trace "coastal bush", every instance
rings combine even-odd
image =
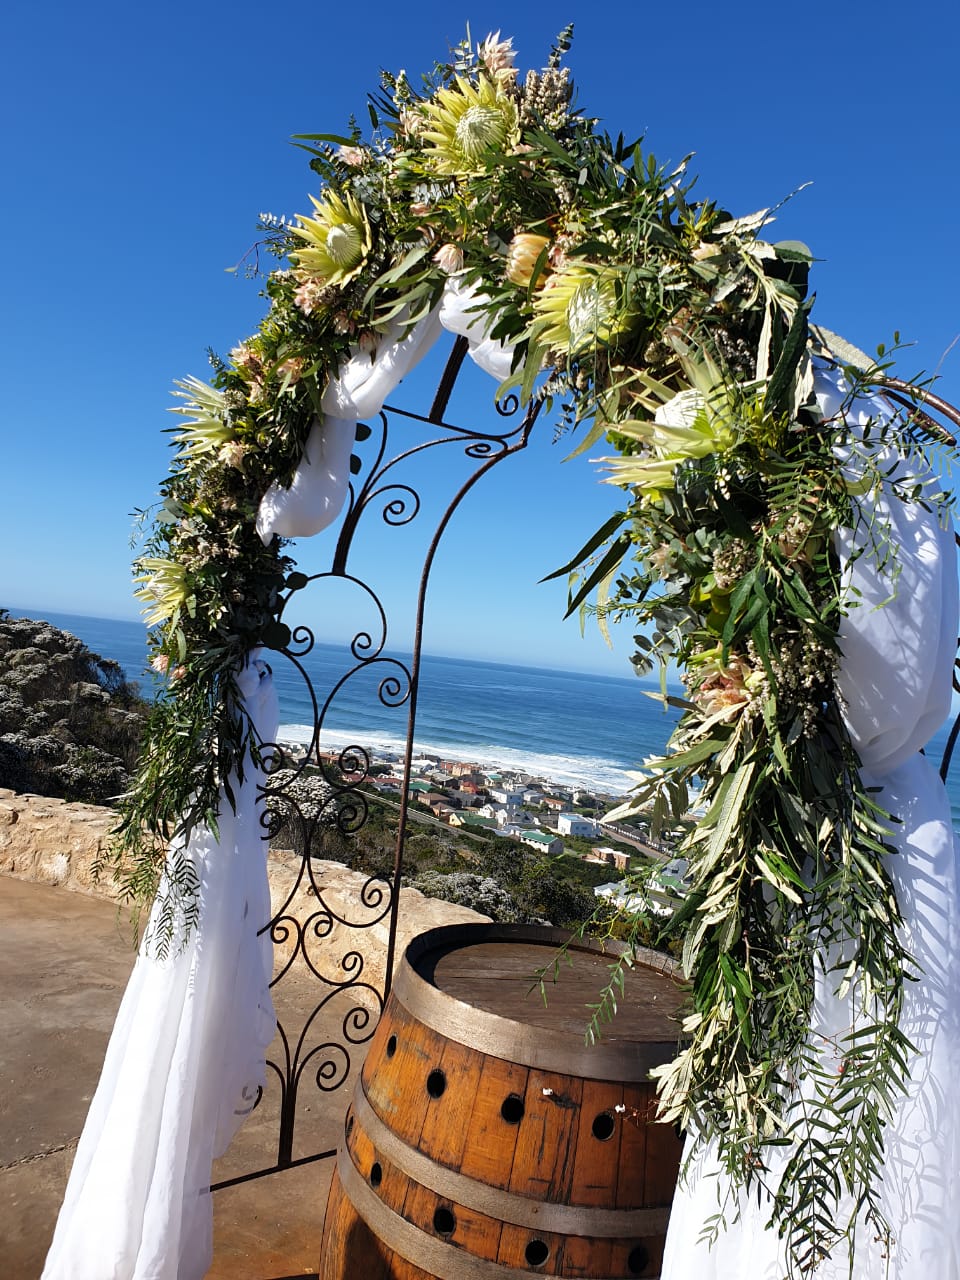
[[[445,874],[434,871],[427,871],[407,882],[428,897],[446,901],[469,908],[502,923],[517,923],[525,920],[511,894],[491,876],[485,876],[472,872],[461,871]]]
[[[77,638],[43,621],[10,618],[8,611],[0,609],[0,786],[23,792],[54,796],[70,801],[113,803],[127,788],[138,759],[147,706],[134,683],[127,681],[119,664],[93,653]]]

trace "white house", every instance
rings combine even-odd
[[[489,800],[506,807],[520,807],[524,801],[525,787],[514,787],[500,786],[488,789]]]
[[[591,838],[596,837],[599,833],[599,825],[596,820],[573,813],[563,812],[557,815],[557,830],[560,835]]]
[[[643,894],[629,891],[627,886],[623,881],[603,884],[595,887],[594,892],[595,897],[607,899],[621,909],[635,913],[639,913],[646,909],[650,909],[647,900]],[[668,911],[663,912],[653,907],[654,914],[672,914]]]
[[[542,853],[556,855],[563,852],[564,847],[563,842],[559,837],[553,836],[549,832],[527,829],[519,837],[521,843],[533,848]]]

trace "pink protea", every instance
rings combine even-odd
[[[485,40],[478,45],[478,58],[489,74],[502,84],[514,81],[517,73],[514,63],[516,54],[512,46],[512,38],[501,41],[499,29],[494,33],[489,34]]]
[[[231,350],[230,354],[234,364],[239,369],[243,369],[255,374],[262,370],[262,360],[256,350],[244,341]]]
[[[294,304],[308,317],[321,303],[321,297],[324,285],[313,277],[302,282],[294,293]]]
[[[450,243],[444,243],[433,256],[433,260],[447,276],[454,274],[462,270],[464,262],[463,250],[457,245]]]
[[[720,715],[725,719],[733,719],[753,698],[753,686],[757,683],[758,673],[744,659],[732,654],[727,663],[713,662],[706,663],[702,669],[707,674],[693,693],[693,700],[707,716]]]
[[[225,466],[237,468],[241,466],[247,450],[246,446],[238,441],[228,441],[218,450],[218,458]]]
[[[338,158],[344,163],[351,167],[358,168],[362,166],[364,162],[366,154],[363,149],[353,146],[341,146],[336,153]]]

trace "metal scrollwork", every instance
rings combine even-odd
[[[281,741],[263,749],[267,769],[263,823],[273,849],[288,849],[289,879],[263,932],[274,945],[273,995],[278,1012],[277,1035],[268,1060],[267,1083],[246,1108],[279,1115],[276,1164],[224,1179],[213,1190],[334,1155],[335,1150],[297,1152],[297,1126],[314,1090],[327,1094],[343,1087],[359,1065],[388,995],[394,960],[420,668],[422,630],[427,587],[434,556],[447,524],[467,492],[490,468],[526,446],[539,406],[533,405],[518,423],[498,431],[475,431],[447,423],[443,418],[468,345],[457,338],[427,416],[386,406],[374,424],[357,429],[367,459],[353,479],[329,570],[292,576],[281,614],[290,631],[287,646],[273,655],[296,679],[312,718],[308,741],[296,749]],[[405,714],[404,753],[392,866],[366,877],[348,900],[332,891],[321,849],[339,840],[340,860],[351,863],[351,848],[368,822],[371,756],[360,743],[324,751],[324,730],[337,699],[365,676],[373,678],[379,705]],[[414,467],[426,451],[454,448],[472,469],[444,510],[426,546],[414,609],[413,652],[408,662],[386,653],[389,618],[376,589],[347,569],[367,514],[394,530],[411,526],[425,513],[419,492],[400,472]],[[310,596],[335,582],[357,594],[374,619],[346,640],[343,668],[323,691],[315,689],[307,666],[317,645],[313,627],[291,616]],[[387,922],[386,958],[382,966],[371,966],[363,939]],[[305,1016],[302,999],[288,1001],[284,992],[308,980],[314,993]],[[495,406],[502,420],[517,414],[520,404],[515,395]]]

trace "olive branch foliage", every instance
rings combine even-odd
[[[635,627],[637,672],[660,668],[662,693],[683,712],[665,755],[651,761],[627,808],[650,807],[655,829],[687,813],[695,788],[702,814],[683,844],[692,887],[673,923],[691,995],[676,1058],[658,1072],[662,1115],[718,1150],[734,1193],[765,1186],[792,1275],[808,1273],[859,1221],[885,1233],[877,1193],[885,1123],[906,1082],[910,1049],[898,1025],[910,967],[886,862],[893,815],[882,813],[863,783],[836,693],[837,630],[848,601],[834,543],[837,530],[850,527],[896,591],[896,548],[871,508],[879,493],[928,504],[944,501],[921,477],[952,442],[930,438],[920,383],[897,383],[916,397],[853,432],[845,408],[890,374],[892,349],[871,360],[813,323],[807,247],[763,239],[775,210],[738,217],[696,194],[687,163],[664,168],[638,141],[603,133],[575,104],[564,30],[541,69],[519,76],[509,40],[463,41],[418,84],[387,71],[369,102],[369,129],[297,135],[320,191],[310,216],[264,216],[246,271],[260,274],[260,250],[279,265],[262,276],[266,311],[257,331],[224,357],[211,355],[212,378],[179,383],[173,461],[135,565],[155,662],[168,678],[151,718],[141,767],[124,805],[113,862],[131,895],[148,897],[162,879],[165,840],[180,849],[195,827],[211,827],[259,748],[238,696],[236,676],[253,646],[286,647],[285,601],[307,583],[279,536],[263,544],[254,523],[269,485],[290,485],[329,380],[346,359],[375,351],[393,326],[405,331],[432,313],[453,282],[470,296],[491,337],[513,350],[511,372],[496,392],[556,409],[561,428],[577,429],[576,452],[609,448],[608,477],[625,503],[558,573],[570,575],[570,609]],[[809,1038],[813,998],[819,987],[842,990],[851,1005],[850,1030],[826,1049]],[[171,933],[196,896],[190,865],[172,858],[161,884],[161,916]],[[847,386],[846,406],[826,419],[815,398],[816,361]],[[622,996],[622,969],[615,966],[591,1024],[596,1036]],[[668,663],[682,671],[684,697],[667,692]]]
[[[695,790],[700,817],[678,850],[688,861],[689,891],[666,931],[680,941],[691,1001],[676,1059],[658,1070],[662,1117],[717,1148],[730,1192],[706,1232],[712,1238],[737,1212],[737,1191],[767,1190],[772,1222],[784,1237],[789,1275],[806,1274],[860,1228],[889,1237],[879,1200],[885,1125],[907,1084],[911,1046],[900,1027],[904,985],[915,968],[901,941],[901,917],[887,868],[890,832],[898,819],[879,808],[862,781],[836,692],[837,630],[847,599],[834,545],[835,530],[851,527],[896,594],[897,552],[870,502],[884,490],[905,502],[947,505],[942,493],[910,477],[928,474],[929,455],[949,446],[915,438],[908,415],[871,423],[860,437],[848,429],[844,410],[825,422],[808,401],[758,432],[752,429],[724,455],[679,461],[670,490],[638,493],[560,573],[571,574],[570,609],[583,608],[589,593],[603,585],[603,621],[639,623],[633,663],[642,674],[660,666],[665,697],[683,712],[665,755],[645,762],[643,779],[619,814],[645,809],[651,816],[651,836],[689,812]],[[848,1000],[848,1029],[834,1043],[818,1043],[809,1032],[817,989]],[[595,1039],[622,999],[625,957],[616,962],[594,1010],[589,1033]],[[882,365],[846,369],[850,402],[884,377]],[[666,673],[670,660],[681,670],[687,696],[666,695]]]

